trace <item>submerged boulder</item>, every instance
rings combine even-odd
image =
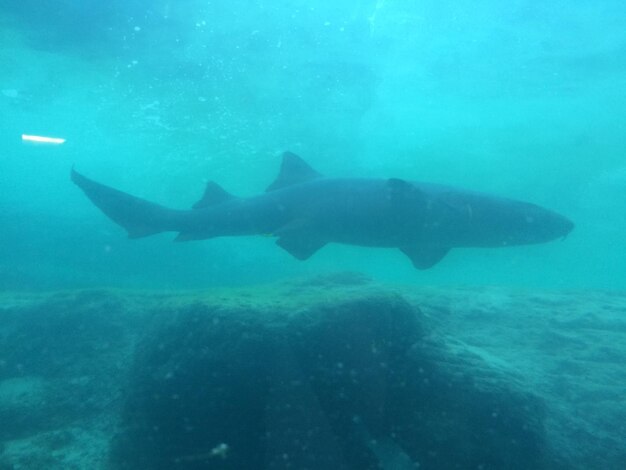
[[[100,468],[98,463],[106,459],[111,430],[117,420],[120,387],[126,380],[128,358],[132,350],[134,322],[131,318],[130,297],[122,297],[108,291],[73,291],[54,293],[17,293],[0,295],[0,469],[37,469],[58,470],[72,468]]]
[[[394,293],[356,294],[310,303],[306,309],[298,308],[296,303],[246,306],[205,301],[162,308],[136,350],[118,433],[112,446],[110,465],[120,469],[384,469],[523,469],[560,468],[545,438],[542,404],[536,398],[518,390],[509,378],[500,376],[461,348],[453,348],[427,328],[419,310]]]
[[[625,294],[612,292],[543,292],[494,288],[381,287],[351,272],[257,287],[212,289],[200,292],[71,291],[52,293],[3,293],[0,297],[0,469],[41,468],[56,470],[83,468],[110,470],[133,468],[228,469],[472,469],[476,468],[623,469],[626,455],[622,382],[614,378],[624,376]]]

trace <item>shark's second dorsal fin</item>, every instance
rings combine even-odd
[[[226,191],[220,186],[216,183],[212,181],[209,181],[206,186],[205,192],[200,200],[193,205],[193,209],[201,209],[205,208],[222,203],[235,197]]]
[[[317,172],[298,156],[290,152],[284,152],[280,171],[278,177],[265,191],[272,191],[296,184],[303,183],[323,176]]]

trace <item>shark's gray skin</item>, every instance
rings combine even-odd
[[[263,194],[248,198],[241,198],[230,195],[214,182],[209,182],[202,198],[189,210],[173,210],[133,196],[90,180],[72,169],[71,178],[107,216],[127,230],[131,239],[168,231],[179,232],[177,241],[204,239],[222,236],[255,235],[263,234],[278,237],[277,244],[299,260],[307,259],[326,244],[331,242],[363,246],[398,248],[409,257],[416,268],[427,269],[439,262],[452,247],[499,247],[547,242],[567,235],[575,227],[571,221],[556,213],[533,204],[445,186],[395,179],[327,178],[322,176],[296,155],[285,152],[279,177]]]

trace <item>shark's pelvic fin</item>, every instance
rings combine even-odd
[[[290,152],[284,152],[280,171],[278,177],[265,191],[272,191],[286,187],[291,185],[303,183],[318,178],[322,176],[298,156]]]
[[[319,239],[304,235],[302,236],[298,236],[294,234],[289,234],[291,235],[281,236],[275,243],[296,258],[300,260],[305,260],[309,258],[326,244],[326,242]]]
[[[209,181],[206,186],[205,191],[201,199],[192,206],[193,209],[201,209],[220,204],[236,197],[226,191],[220,186],[216,183],[212,181]]]
[[[439,262],[448,253],[449,249],[448,247],[433,246],[411,246],[407,247],[401,247],[400,249],[412,262],[415,268],[423,270],[430,268]]]

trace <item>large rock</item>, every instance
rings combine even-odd
[[[120,389],[126,378],[128,358],[132,350],[135,321],[130,314],[133,310],[130,296],[122,297],[107,291],[80,291],[51,294],[20,294],[0,296],[0,470],[43,469],[50,470],[100,468],[98,462],[105,460],[111,433],[119,413]]]
[[[494,288],[378,287],[362,276],[343,274],[274,285],[192,292],[77,291],[47,294],[0,293],[0,469],[88,470],[238,468],[269,469],[382,469],[549,468],[622,470],[626,455],[626,416],[623,405],[624,352],[626,348],[626,295],[606,292],[539,292]]]
[[[388,294],[350,296],[313,304],[303,310],[285,306],[262,307],[195,303],[163,310],[137,350],[120,427],[111,455],[111,467],[123,469],[379,469],[522,469],[561,468],[545,438],[542,405],[536,398],[519,390],[462,348],[451,348],[426,328],[419,311],[397,295]]]

